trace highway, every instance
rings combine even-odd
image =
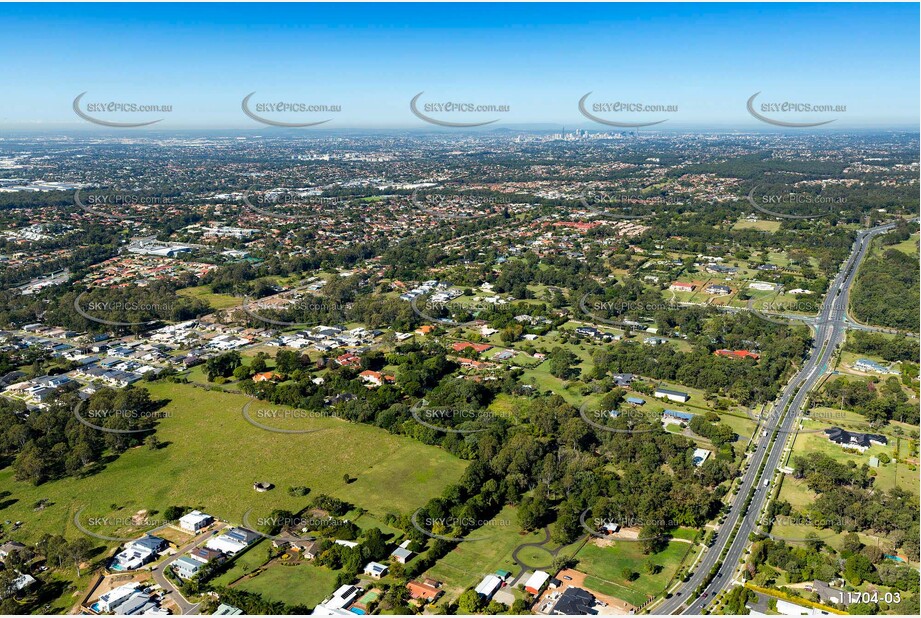
[[[767,429],[767,435],[757,439],[757,447],[742,478],[741,491],[737,494],[712,546],[707,549],[694,569],[690,579],[672,592],[672,596],[650,610],[651,614],[699,614],[718,593],[730,585],[748,542],[748,538],[763,508],[771,488],[764,487],[764,481],[771,481],[781,461],[789,434],[793,432],[803,404],[808,394],[827,371],[835,350],[843,341],[848,328],[847,319],[848,294],[855,279],[858,265],[864,259],[872,238],[893,228],[895,224],[887,224],[859,232],[851,253],[831,285],[818,315],[813,324],[815,333],[813,347],[803,366],[788,383],[774,404],[772,412],[762,428]],[[692,597],[693,593],[706,578],[715,565],[725,565],[708,585],[700,597]],[[744,507],[752,487],[756,488],[750,507]],[[733,538],[732,531],[741,520],[741,527]],[[720,557],[730,540],[732,541],[724,558]],[[770,442],[776,428],[776,441]],[[783,417],[778,426],[777,418]]]

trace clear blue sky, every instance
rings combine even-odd
[[[583,94],[594,91],[592,101],[631,101],[678,106],[680,112],[668,115],[670,125],[766,128],[745,111],[747,97],[761,90],[763,100],[846,104],[847,114],[813,115],[839,118],[834,126],[919,126],[919,6],[915,4],[395,4],[170,4],[0,4],[0,39],[2,46],[0,125],[8,128],[87,127],[70,109],[75,95],[88,90],[88,100],[168,104],[174,109],[157,128],[261,127],[241,113],[240,100],[254,90],[258,100],[342,105],[327,127],[428,127],[408,111],[410,98],[424,90],[426,99],[511,105],[511,112],[500,115],[507,124],[551,123],[598,128],[580,114],[576,105]]]

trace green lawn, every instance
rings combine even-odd
[[[517,574],[520,569],[511,558],[514,549],[523,543],[540,542],[544,537],[543,531],[522,535],[517,522],[517,507],[506,506],[489,524],[471,533],[468,538],[489,538],[482,540],[461,542],[449,553],[435,564],[425,575],[444,582],[447,600],[456,599],[463,590],[476,584],[487,574],[503,569]],[[545,552],[541,557],[541,565],[545,556]],[[528,559],[523,553],[522,558]]]
[[[894,249],[902,252],[908,255],[918,255],[919,234],[916,233],[911,235],[908,239],[894,245],[887,246],[886,249]]]
[[[205,302],[212,308],[216,310],[226,309],[226,308],[238,306],[242,304],[242,298],[230,295],[213,293],[208,285],[185,288],[176,292],[180,295],[199,299]]]
[[[293,566],[274,564],[253,578],[242,581],[235,587],[249,592],[257,593],[272,601],[280,601],[290,605],[304,605],[312,607],[321,602],[335,590],[336,572],[325,568],[306,563]]]
[[[672,541],[661,553],[644,556],[640,542],[615,542],[610,547],[600,547],[592,542],[587,543],[575,556],[578,561],[577,570],[588,574],[584,585],[601,593],[615,597],[637,606],[642,605],[651,596],[656,596],[662,592],[688,552],[693,546],[688,542]],[[631,582],[625,579],[621,573],[625,567],[639,574],[638,578]],[[657,574],[646,573],[645,564],[650,561],[661,567]]]
[[[761,231],[769,232],[773,233],[780,229],[781,225],[780,221],[756,220],[740,220],[733,225],[732,230],[742,230],[751,229]]]
[[[259,541],[245,552],[234,557],[232,566],[214,579],[215,585],[226,586],[230,584],[245,574],[253,572],[264,564],[267,560],[267,549],[271,544],[267,539],[259,540]]]
[[[14,480],[11,466],[0,471],[0,491],[9,491],[1,517],[25,522],[15,540],[34,541],[44,532],[64,534],[72,538],[79,533],[72,521],[74,514],[85,506],[84,517],[124,518],[144,509],[161,512],[169,505],[197,506],[231,523],[239,523],[246,510],[254,509],[250,522],[276,508],[299,510],[311,499],[290,497],[285,490],[290,486],[307,485],[314,493],[332,494],[378,514],[391,512],[410,513],[459,478],[467,464],[444,451],[372,427],[329,418],[272,420],[264,422],[286,428],[323,429],[315,434],[284,434],[267,431],[247,423],[241,412],[246,396],[213,392],[183,384],[159,383],[147,385],[154,399],[170,399],[163,411],[171,415],[161,421],[156,435],[166,446],[156,451],[141,447],[127,451],[97,474],[83,478],[66,478],[35,486]],[[277,489],[259,494],[251,486],[256,481],[272,482]],[[43,510],[33,511],[33,505],[42,498],[51,501]],[[255,401],[249,412],[274,406]],[[343,474],[358,479],[346,485]]]

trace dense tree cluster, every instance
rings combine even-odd
[[[917,404],[911,402],[902,388],[898,377],[890,376],[881,382],[877,379],[851,380],[841,377],[829,381],[815,398],[816,402],[840,409],[854,411],[864,415],[871,424],[880,425],[892,420],[916,425],[919,420],[919,412]]]
[[[101,389],[81,404],[74,394],[66,394],[49,403],[48,407],[27,413],[23,404],[0,398],[0,454],[14,457],[13,466],[17,480],[38,484],[51,479],[82,474],[99,465],[105,453],[120,453],[132,446],[139,445],[155,428],[159,403],[151,400],[147,390],[130,388],[115,390],[107,388]],[[118,431],[103,431],[96,427]]]
[[[894,249],[888,249],[880,256],[869,256],[861,266],[850,296],[851,309],[858,320],[871,324],[891,327],[913,332],[918,329],[921,300],[921,283],[918,276],[918,257],[909,255]]]

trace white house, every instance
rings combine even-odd
[[[113,589],[106,593],[100,596],[96,604],[101,613],[106,613],[111,612],[132,595],[138,588],[138,583],[128,583]]]
[[[375,579],[379,579],[387,574],[388,568],[386,565],[376,562],[369,562],[364,568],[364,574],[369,576]]]
[[[191,532],[196,533],[200,530],[205,528],[213,522],[213,517],[194,509],[193,511],[183,516],[179,520],[179,524],[181,529]]]

